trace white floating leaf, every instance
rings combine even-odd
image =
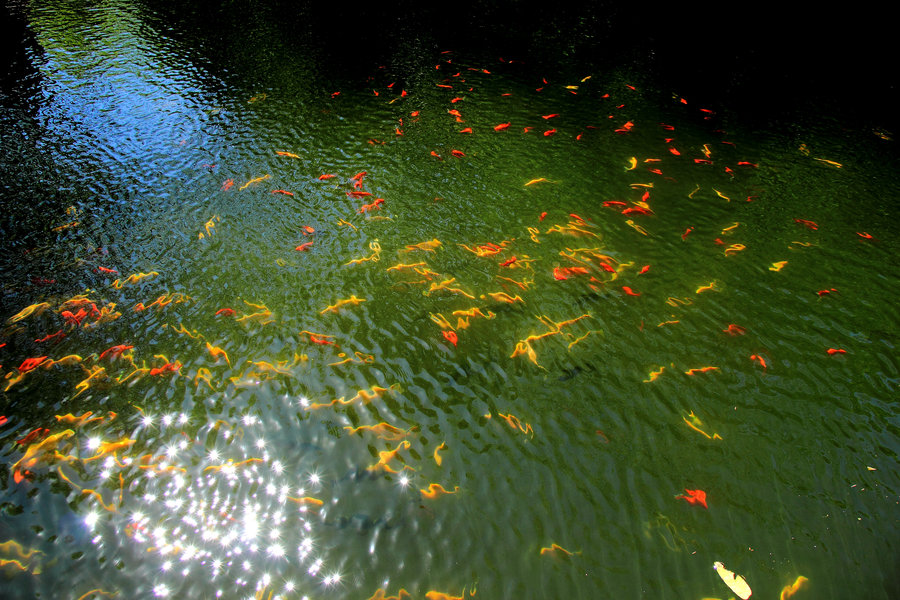
[[[736,594],[743,600],[747,600],[752,594],[750,587],[742,576],[738,575],[725,568],[724,563],[716,561],[713,566],[725,584]]]

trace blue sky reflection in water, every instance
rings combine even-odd
[[[758,598],[774,598],[803,575],[794,598],[891,598],[897,594],[897,353],[896,134],[878,115],[797,108],[768,114],[678,79],[632,47],[601,61],[547,27],[541,39],[499,38],[454,46],[438,31],[397,20],[398,41],[362,52],[329,41],[322,15],[305,6],[287,19],[283,7],[204,13],[204,4],[181,12],[147,3],[114,2],[96,6],[41,3],[11,7],[20,45],[4,78],[2,113],[3,240],[0,424],[5,475],[0,493],[0,589],[6,598],[101,597],[348,598],[437,596],[727,598],[730,592],[711,566],[716,560],[745,577]],[[584,41],[605,21],[593,12],[572,25]]]

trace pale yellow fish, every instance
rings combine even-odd
[[[713,187],[713,191],[715,191],[718,196],[730,202],[731,199],[730,198],[714,188]]]
[[[727,586],[743,600],[747,600],[752,595],[752,591],[743,577],[734,573],[726,568],[722,562],[718,561],[714,563],[713,567]]]
[[[819,158],[815,158],[813,159],[823,163],[828,164],[837,168],[842,168],[842,164],[837,162],[825,159]]]

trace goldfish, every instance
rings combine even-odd
[[[638,275],[640,275],[644,274],[648,272],[651,266],[649,264],[642,267],[639,272]]]
[[[349,191],[345,193],[347,196],[358,197],[362,197],[373,196],[372,192],[362,191]]]
[[[317,179],[320,180],[325,180],[330,179],[336,177],[336,175],[328,173],[320,175]]]
[[[215,316],[222,316],[229,317],[234,316],[236,311],[234,309],[228,308],[223,308],[216,311]]]
[[[281,156],[292,158],[300,158],[300,156],[296,154],[284,151],[275,151],[275,154]]]
[[[434,252],[434,250],[442,245],[440,241],[435,238],[435,239],[417,244],[404,246],[406,251],[420,250],[430,252]]]
[[[451,153],[451,154],[456,157],[465,157],[466,155],[465,153],[459,150],[453,149],[452,148]]]
[[[872,235],[866,232],[856,232],[857,235],[864,239],[873,240],[875,239]]]
[[[320,345],[332,345],[337,347],[336,343],[328,339],[335,336],[326,335],[322,334],[318,334],[304,330],[299,333],[303,334],[307,334],[311,342]]]
[[[730,256],[735,254],[746,249],[746,246],[742,244],[732,244],[723,251],[726,256]]]
[[[815,158],[813,159],[823,163],[828,164],[837,168],[842,168],[843,165],[834,161],[829,160],[820,158]]]
[[[635,169],[637,165],[637,161],[636,157],[631,157],[629,160],[629,166],[624,169],[629,171]]]
[[[467,127],[459,131],[459,133],[473,133],[473,131],[471,127]]]
[[[648,379],[642,381],[644,382],[652,382],[656,380],[664,371],[666,367],[660,367],[658,370],[652,371],[648,374]]]
[[[227,191],[232,187],[233,187],[235,183],[234,179],[229,178],[224,181],[221,187],[222,191]]]
[[[41,343],[49,341],[57,338],[61,340],[64,337],[66,337],[62,330],[57,331],[57,332],[52,334],[48,334],[41,338],[35,339],[35,343]]]
[[[708,510],[708,506],[706,500],[706,492],[702,490],[695,490],[685,489],[686,494],[675,496],[677,498],[682,498],[690,504],[697,504],[701,505]]]
[[[297,251],[305,251],[309,250],[309,248],[313,246],[314,242],[310,241],[299,245],[294,249]]]
[[[338,312],[338,308],[349,304],[354,306],[366,301],[366,299],[361,299],[356,297],[355,295],[351,295],[350,299],[340,299],[333,305],[331,305],[320,311],[320,314],[324,314],[328,312]]]
[[[787,261],[778,261],[771,264],[773,265],[769,267],[769,270],[777,272],[783,269],[783,267],[789,262]]]
[[[420,489],[420,492],[424,498],[430,499],[434,499],[443,494],[453,494],[459,491],[459,486],[455,486],[453,491],[446,490],[439,483],[431,483],[427,489]]]
[[[36,428],[23,437],[16,441],[17,444],[22,445],[27,445],[42,441],[50,432],[50,430],[45,428]]]
[[[689,227],[681,234],[682,240],[685,240],[688,235],[692,232],[694,228],[693,227]]]
[[[830,288],[832,289],[828,289],[818,290],[817,295],[821,297],[822,296],[830,294],[833,292],[837,292],[837,288]]]
[[[18,313],[6,320],[7,324],[10,324],[18,322],[32,315],[38,316],[51,306],[50,304],[46,302],[31,305],[23,309]]]
[[[706,159],[694,158],[696,159],[693,159],[696,164],[700,164],[711,165],[714,163],[710,160]]]
[[[551,129],[543,132],[543,135],[546,137],[554,135],[557,131],[556,129]]]
[[[446,330],[442,332],[443,337],[449,342],[453,344],[453,346],[457,346],[458,338],[457,334],[453,331],[448,331]]]
[[[765,360],[762,356],[755,354],[754,354],[750,356],[751,361],[752,360],[756,360],[759,362],[763,369],[767,369],[767,364]]]
[[[114,269],[106,268],[101,266],[97,266],[94,270],[98,273],[111,274],[119,274],[117,273],[119,272]]]
[[[508,123],[502,123],[498,125],[495,126],[494,129],[496,131],[504,130],[508,128],[511,124],[511,122],[506,122]]]
[[[160,367],[156,368],[151,368],[149,371],[149,375],[154,376],[161,375],[178,372],[182,365],[181,363],[176,361],[175,363],[167,362]]]
[[[717,282],[713,281],[708,284],[697,288],[695,293],[699,294],[703,292],[710,291],[717,291],[716,286]]]
[[[272,190],[271,193],[274,194],[280,194],[289,196],[293,197],[295,194],[292,192],[286,190],[280,189],[276,189],[278,190]]]
[[[20,373],[25,373],[34,369],[40,365],[49,358],[47,356],[43,356],[41,357],[37,357],[25,359],[18,368]]]
[[[361,214],[371,210],[379,209],[380,205],[384,203],[384,198],[376,198],[372,203],[362,205],[357,211]]]
[[[516,256],[512,256],[512,257],[500,263],[499,267],[507,267],[511,265],[517,261],[517,257]]]
[[[730,335],[734,336],[738,335],[742,335],[746,333],[746,329],[738,325],[731,323],[733,324],[729,324],[727,328],[722,331]]]
[[[787,600],[793,596],[798,591],[809,581],[809,579],[801,575],[796,578],[794,582],[784,587],[780,593],[779,600]]]
[[[440,451],[446,448],[446,443],[442,442],[439,446],[437,446],[433,452],[433,457],[437,465],[441,466],[443,458],[439,454]]]
[[[558,117],[560,115],[557,113],[552,113],[554,114],[542,115],[542,118],[546,120],[552,118]]]
[[[845,354],[848,352],[847,351],[841,348],[829,348],[825,351],[830,355],[841,354]]]
[[[730,202],[730,198],[714,188],[713,189],[713,190],[719,197],[724,199]]]
[[[552,543],[550,547],[543,547],[539,550],[540,555],[561,553],[567,556],[572,556],[576,554],[581,554],[581,551],[573,552],[567,550],[556,543]]]

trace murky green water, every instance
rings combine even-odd
[[[2,332],[0,340],[3,482],[0,488],[0,589],[5,598],[354,598],[471,596],[490,598],[729,598],[730,591],[711,567],[716,560],[745,577],[757,598],[774,598],[803,575],[796,598],[896,598],[898,587],[898,311],[896,146],[891,132],[814,112],[770,123],[662,84],[645,70],[559,60],[554,70],[501,52],[439,46],[425,33],[400,35],[390,56],[308,43],[270,11],[170,13],[149,4],[122,1],[99,4],[33,3],[12,8],[22,49],[12,60],[2,105]],[[687,490],[703,490],[709,507],[687,502]]]

